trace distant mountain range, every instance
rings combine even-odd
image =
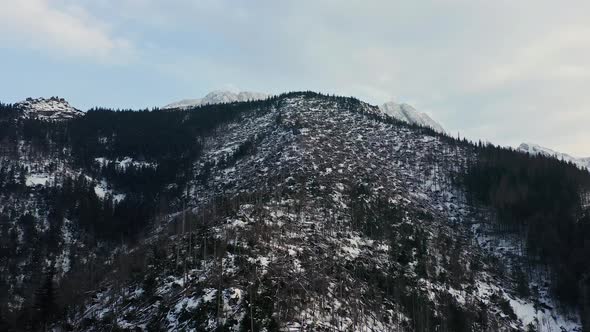
[[[519,151],[531,154],[532,155],[540,155],[557,158],[557,159],[573,163],[582,168],[586,168],[590,170],[590,158],[579,158],[571,156],[571,155],[559,152],[553,150],[536,144],[530,143],[523,143],[516,149]]]
[[[201,98],[191,99],[184,99],[164,106],[163,109],[183,109],[205,105],[210,105],[223,103],[240,102],[252,100],[260,100],[265,99],[270,96],[269,94],[245,91],[239,92],[225,91],[220,90],[216,91],[213,91]]]

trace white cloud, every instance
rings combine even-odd
[[[48,0],[0,0],[0,38],[6,46],[26,47],[42,51],[48,51],[57,56],[65,55],[91,58],[103,61],[123,61],[132,54],[132,46],[130,42],[124,39],[113,36],[106,23],[98,20],[81,7],[77,6],[72,2],[66,3]]]
[[[590,23],[587,19],[590,3],[585,0],[571,0],[567,5],[550,0],[435,0],[413,1],[384,0],[364,1],[351,0],[247,1],[211,0],[76,0],[76,4],[86,9],[72,9],[73,0],[54,0],[61,3],[36,0],[12,1],[0,0],[0,35],[14,34],[31,44],[36,44],[78,55],[107,58],[131,48],[131,43],[115,36],[112,31],[124,31],[141,52],[141,69],[157,71],[195,91],[193,97],[229,83],[251,90],[274,92],[309,89],[359,97],[373,103],[381,103],[393,98],[399,101],[412,103],[446,125],[448,130],[506,145],[516,145],[523,141],[533,141],[571,154],[590,155],[590,131],[577,124],[590,122],[590,97],[586,90],[590,83]],[[163,98],[179,93],[162,87]],[[7,18],[12,32],[6,30]]]
[[[585,15],[590,9],[590,2],[576,1],[568,6],[550,1],[432,1],[414,2],[388,1],[303,1],[293,3],[257,1],[255,6],[224,2],[213,10],[186,11],[187,15],[197,15],[216,36],[225,38],[227,44],[246,44],[237,58],[218,59],[241,69],[241,75],[267,81],[282,76],[284,81],[270,86],[301,87],[289,82],[308,82],[306,87],[357,96],[377,104],[395,96],[431,113],[451,130],[468,134],[475,139],[482,137],[502,145],[517,145],[522,141],[533,141],[574,154],[590,156],[590,132],[576,123],[590,123],[590,99],[585,88],[590,85],[590,24]],[[219,20],[219,12],[233,19]],[[252,65],[255,58],[263,58],[263,62]],[[575,136],[570,131],[580,131]]]

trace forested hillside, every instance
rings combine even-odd
[[[582,330],[590,311],[590,217],[589,213],[590,173],[555,159],[455,139],[430,129],[403,123],[356,99],[298,91],[258,101],[211,105],[175,110],[129,110],[91,109],[85,115],[61,121],[26,117],[12,105],[0,104],[0,330],[42,330],[58,325],[75,330],[234,330],[247,331],[291,329],[318,330],[417,331]]]
[[[464,179],[471,200],[493,207],[496,217],[496,227],[500,233],[513,233],[518,235],[526,252],[525,267],[543,265],[549,268],[552,294],[562,301],[573,306],[579,305],[588,306],[588,293],[590,266],[590,218],[589,201],[590,175],[586,169],[581,169],[573,164],[567,164],[556,159],[525,154],[492,146],[479,147],[478,159],[470,165]]]

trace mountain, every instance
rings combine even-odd
[[[15,107],[23,112],[23,117],[32,118],[49,121],[61,121],[83,116],[83,112],[71,106],[65,99],[57,97],[52,97],[50,98],[28,98],[25,100],[14,104]]]
[[[590,191],[590,174],[552,158],[528,158],[509,149],[477,145],[394,119],[378,108],[353,98],[329,96],[310,92],[292,92],[255,101],[200,106],[199,112],[93,110],[71,120],[50,122],[19,117],[20,110],[0,103],[0,324],[13,330],[268,331],[580,331],[587,326],[589,257],[590,219],[582,211],[580,198]],[[527,169],[532,176],[519,176]]]
[[[162,109],[182,109],[206,105],[211,105],[223,103],[240,102],[252,100],[262,100],[268,98],[270,95],[264,93],[250,92],[236,92],[220,90],[208,93],[205,97],[196,99],[186,99],[166,105]],[[385,113],[401,121],[408,123],[432,128],[436,131],[441,133],[445,132],[444,128],[425,113],[419,112],[409,105],[404,103],[400,104],[393,102],[388,102],[378,107]]]
[[[219,90],[208,93],[205,97],[196,99],[186,99],[166,105],[162,108],[167,109],[174,109],[179,108],[179,109],[195,107],[203,105],[208,105],[224,103],[241,102],[252,100],[260,100],[268,98],[269,94],[254,92],[243,91],[241,92],[236,92]]]
[[[429,127],[440,133],[444,133],[445,131],[443,127],[438,123],[432,119],[425,113],[419,112],[409,105],[404,103],[400,104],[393,102],[388,102],[378,107],[384,112],[384,113],[397,119],[403,121],[407,123],[414,124],[422,126]]]
[[[568,162],[570,162],[582,168],[586,168],[590,171],[590,158],[578,158],[570,156],[570,155],[552,150],[533,143],[523,143],[516,149],[519,151],[531,154],[532,155],[541,155],[554,158]]]

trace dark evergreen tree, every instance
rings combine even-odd
[[[35,293],[35,297],[34,308],[35,312],[34,319],[34,324],[43,331],[47,331],[50,325],[59,314],[59,310],[57,307],[57,295],[54,283],[55,270],[52,264],[45,273],[43,282],[40,288]]]

